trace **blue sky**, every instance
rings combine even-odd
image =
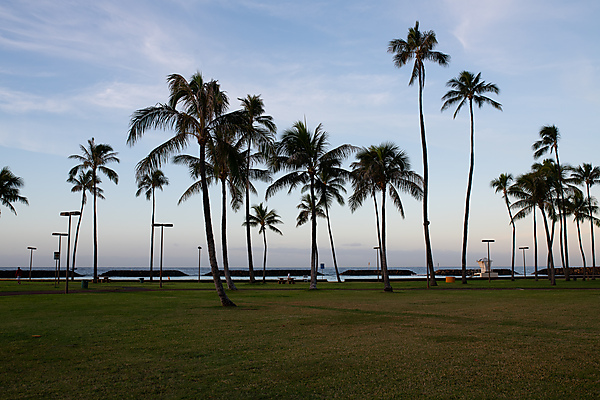
[[[105,200],[99,203],[100,266],[143,266],[148,265],[150,202],[135,196],[134,166],[147,152],[170,136],[168,132],[149,132],[133,149],[125,144],[131,112],[167,100],[166,75],[176,72],[187,77],[197,71],[218,80],[229,96],[232,111],[240,106],[237,98],[260,93],[280,132],[304,117],[311,128],[322,122],[333,147],[346,142],[360,147],[392,140],[408,152],[415,171],[422,173],[416,86],[408,86],[410,66],[396,70],[386,49],[390,39],[403,38],[418,19],[422,30],[435,30],[440,50],[452,56],[449,68],[428,64],[424,101],[431,174],[430,201],[434,263],[443,266],[460,266],[461,235],[469,153],[467,109],[453,121],[451,111],[439,112],[446,82],[464,70],[482,73],[482,79],[499,85],[503,113],[491,108],[476,109],[476,164],[470,230],[468,265],[473,267],[486,251],[481,238],[497,239],[491,250],[497,266],[510,264],[510,231],[504,202],[489,187],[489,181],[505,171],[516,175],[528,171],[533,160],[530,148],[543,124],[556,124],[561,132],[561,161],[575,165],[587,162],[598,164],[598,114],[600,86],[600,57],[596,51],[599,32],[600,4],[596,1],[507,0],[503,1],[450,0],[412,2],[400,1],[98,1],[94,2],[5,0],[0,7],[0,166],[7,166],[25,181],[22,191],[31,205],[16,204],[18,217],[3,207],[0,222],[0,268],[28,264],[27,246],[36,246],[35,264],[50,266],[57,243],[51,232],[67,230],[67,221],[58,212],[79,209],[80,198],[65,181],[74,162],[67,157],[79,152],[79,145],[94,136],[97,143],[110,143],[118,153],[122,163],[111,165],[121,177],[118,186],[104,179]],[[184,168],[167,164],[163,169],[172,182],[157,198],[157,220],[176,225],[165,233],[165,266],[193,266],[197,261],[197,245],[205,246],[199,196],[177,207],[178,198],[191,183]],[[341,266],[358,267],[374,263],[375,228],[371,203],[354,213],[340,206],[332,209],[332,223]],[[309,266],[309,226],[295,227],[296,208],[300,195],[281,192],[267,202],[282,215],[284,236],[269,235],[269,266]],[[389,264],[394,267],[422,266],[425,262],[420,204],[405,196],[406,220],[389,208]],[[231,266],[246,266],[243,214],[228,214]],[[92,265],[91,206],[84,211],[78,265]],[[530,218],[517,223],[518,245],[532,245]],[[322,262],[332,265],[324,222],[319,233]],[[220,216],[219,192],[212,190],[213,220],[217,228]],[[255,264],[261,264],[262,240],[254,232]],[[570,227],[573,265],[579,263],[574,227]],[[259,186],[260,195],[252,199],[257,203],[263,200],[265,186]],[[190,147],[188,153],[197,154],[197,147]]]

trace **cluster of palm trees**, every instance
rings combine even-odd
[[[534,159],[538,159],[549,152],[553,157],[533,164],[530,171],[514,178],[512,174],[504,173],[490,183],[497,193],[502,193],[509,215],[512,231],[512,278],[514,278],[515,240],[515,221],[532,214],[533,230],[535,279],[538,279],[537,211],[541,215],[546,239],[548,276],[551,284],[555,286],[556,266],[553,249],[555,242],[557,222],[559,240],[560,260],[565,280],[570,280],[567,218],[572,217],[576,225],[583,268],[583,279],[587,278],[589,274],[581,235],[580,224],[589,221],[590,227],[592,260],[591,277],[595,279],[596,269],[594,235],[594,225],[600,226],[600,221],[595,215],[598,211],[597,200],[590,195],[590,188],[600,183],[600,168],[587,163],[574,167],[560,163],[559,146],[560,134],[558,128],[553,125],[542,126],[539,132],[540,137],[532,146]]]
[[[16,210],[13,205],[14,202],[19,202],[24,204],[28,204],[28,199],[20,194],[20,190],[24,183],[23,179],[13,174],[9,167],[5,166],[0,171],[0,203],[7,208],[17,216]]]

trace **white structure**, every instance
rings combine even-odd
[[[481,277],[489,278],[494,277],[498,277],[498,273],[492,272],[491,269],[491,265],[493,260],[489,260],[489,259],[484,257],[484,258],[477,260],[478,263],[481,269],[480,273],[476,274],[476,276]]]

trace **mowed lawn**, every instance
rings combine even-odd
[[[547,282],[471,282],[464,291],[464,285],[441,283],[437,289],[423,290],[424,282],[395,282],[393,293],[384,293],[378,283],[319,284],[320,290],[308,292],[306,283],[282,286],[272,283],[265,285],[238,284],[239,292],[227,292],[239,307],[221,308],[214,290],[172,290],[197,288],[199,284],[168,282],[163,290],[131,291],[122,287],[157,288],[156,284],[111,283],[94,286],[117,291],[0,296],[0,398],[7,399],[31,398],[82,399],[178,399],[238,399],[271,398],[287,399],[494,398],[521,399],[600,399],[600,289],[600,281],[559,282],[551,291]],[[48,283],[0,282],[0,291],[49,289]],[[508,290],[472,290],[493,287]]]

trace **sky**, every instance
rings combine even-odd
[[[28,198],[29,205],[14,203],[18,216],[0,205],[0,267],[26,266],[30,260],[27,246],[35,246],[34,266],[53,266],[52,255],[59,244],[51,232],[67,232],[67,219],[58,213],[79,209],[81,198],[65,180],[75,161],[68,158],[92,137],[116,150],[121,163],[109,165],[119,174],[118,186],[104,178],[102,186],[107,199],[99,201],[99,267],[145,267],[149,262],[151,201],[136,196],[134,165],[156,146],[170,137],[173,132],[149,131],[133,148],[125,144],[132,112],[168,100],[167,75],[177,73],[189,78],[195,71],[219,82],[230,98],[230,110],[240,109],[239,98],[258,93],[281,132],[303,118],[312,129],[321,123],[330,136],[331,147],[347,143],[361,147],[392,141],[408,153],[414,171],[423,173],[416,86],[408,86],[412,64],[398,69],[386,49],[390,40],[405,37],[418,20],[421,31],[434,30],[439,44],[436,49],[452,56],[448,68],[427,63],[424,107],[430,166],[430,218],[435,267],[459,267],[469,158],[469,121],[467,108],[453,120],[453,110],[440,111],[447,81],[466,69],[499,86],[502,111],[487,107],[475,110],[475,170],[470,219],[467,263],[470,268],[488,252],[481,239],[496,239],[491,248],[495,266],[510,266],[511,232],[504,200],[490,188],[490,181],[505,172],[517,175],[528,172],[533,161],[531,147],[543,125],[557,125],[562,136],[559,149],[562,164],[598,163],[599,142],[600,54],[595,50],[600,33],[600,3],[594,0],[515,0],[333,1],[175,0],[171,1],[99,0],[94,2],[23,0],[4,0],[0,5],[0,167],[7,166],[25,181],[20,193]],[[164,267],[197,266],[199,245],[206,249],[200,196],[177,205],[178,198],[192,182],[184,167],[169,164],[162,166],[171,183],[157,195],[157,221],[175,224],[165,230]],[[336,206],[331,210],[332,226],[340,267],[364,267],[375,264],[376,230],[372,202],[353,213],[346,207]],[[281,215],[283,236],[268,233],[268,266],[309,267],[310,257],[310,226],[295,227],[300,193],[281,191],[266,203]],[[404,194],[405,219],[388,207],[388,264],[392,268],[425,266],[421,203]],[[243,212],[228,211],[230,266],[247,267]],[[84,210],[77,265],[92,265],[92,210],[90,201]],[[533,246],[531,217],[517,222],[517,246]],[[320,261],[332,266],[326,224],[319,220]],[[218,238],[221,212],[219,190],[210,190],[214,232]],[[571,265],[580,265],[575,227],[569,224]],[[262,240],[253,230],[254,266],[262,265]],[[254,204],[264,201],[265,185],[257,185],[260,194],[251,198]],[[583,226],[582,233],[589,259],[589,227]],[[197,146],[190,146],[184,153],[197,155]],[[201,252],[203,266],[208,263],[205,249]],[[600,188],[594,188],[591,195],[600,196]],[[540,255],[546,250],[540,239]]]

